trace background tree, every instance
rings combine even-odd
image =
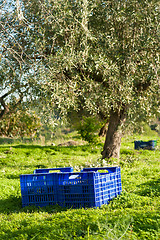
[[[31,111],[30,112],[20,108],[15,112],[10,112],[4,116],[2,120],[1,121],[0,130],[0,134],[1,136],[14,137],[27,137],[29,136],[33,138],[40,129],[42,125],[40,119],[36,114],[35,112]]]
[[[35,58],[36,52],[32,39],[29,33],[29,29],[31,28],[31,24],[24,18],[20,2],[18,1],[0,1],[0,40],[1,38],[0,47],[0,119],[6,118],[6,113],[8,116],[16,112],[22,105],[26,108],[35,101],[40,91],[40,84],[36,76],[36,70],[38,67],[38,59]]]

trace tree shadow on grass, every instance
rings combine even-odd
[[[19,197],[9,196],[11,197],[9,197],[6,199],[0,199],[0,213],[8,213],[19,212],[22,206],[21,202],[21,198]]]
[[[11,213],[28,212],[26,213],[40,212],[38,211],[42,212],[55,213],[65,211],[68,209],[66,208],[64,208],[57,205],[45,206],[47,207],[30,206],[22,207],[22,198],[20,197],[11,196],[6,199],[0,199],[0,213],[10,214]]]
[[[141,184],[137,186],[139,190],[138,189],[135,193],[141,196],[146,196],[151,197],[155,196],[156,197],[160,196],[160,179],[155,180],[148,181],[145,183]]]
[[[5,176],[7,177],[5,178],[10,179],[19,179],[19,175],[15,174],[10,174]]]
[[[52,155],[56,155],[56,152],[61,152],[63,154],[73,154],[73,150],[75,152],[81,152],[95,154],[95,153],[99,153],[102,146],[100,144],[95,147],[93,145],[88,144],[84,145],[80,145],[74,146],[76,145],[70,146],[49,146],[31,145],[17,145],[12,147],[18,149],[35,149],[40,149],[44,151],[48,154]]]
[[[47,146],[35,145],[29,144],[31,145],[25,144],[20,144],[12,146],[14,148],[18,148],[31,149],[38,149],[36,148],[44,149],[49,147]]]
[[[73,150],[75,152],[85,152],[93,154],[98,153],[99,153],[102,147],[102,144],[98,144],[94,146],[94,145],[87,144],[83,145],[63,146],[50,146],[32,145],[22,144],[19,144],[12,146],[12,148],[19,149],[23,149],[34,150],[38,149],[42,150],[51,155],[56,155],[56,152],[60,152],[66,154],[66,153],[70,154],[69,153],[73,154]],[[10,148],[10,146],[1,146],[1,148]],[[31,154],[29,153],[25,153],[29,155]]]

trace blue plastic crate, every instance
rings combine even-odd
[[[86,207],[99,207],[104,204],[108,204],[109,201],[121,193],[122,189],[120,167],[108,167],[106,168],[85,168],[80,172],[72,172],[72,168],[67,169],[70,172],[65,172],[65,169],[59,169],[62,171],[58,173],[49,173],[50,169],[37,170],[33,171],[36,173],[29,175],[21,175],[20,178],[21,182],[22,204],[24,206],[30,205],[43,206],[57,204],[64,207],[71,207],[75,208]],[[103,170],[103,172],[99,172],[99,170]]]
[[[72,172],[74,168],[68,167],[70,168],[60,168],[40,169],[36,169],[33,174],[20,175],[21,194],[22,198],[22,206],[34,205],[37,206],[44,206],[57,204],[58,201],[57,196],[57,172],[50,173],[50,171],[56,171],[60,170],[62,172]]]
[[[68,173],[66,174],[60,173],[58,177],[59,200],[58,204],[62,206],[69,207],[79,208],[80,207],[99,207],[104,204],[108,204],[108,202],[119,194],[120,194],[122,190],[121,177],[120,167],[112,167],[110,168],[84,168],[82,172],[78,173]],[[104,172],[98,172],[98,170],[107,170]]]
[[[58,175],[58,189],[59,194],[58,203],[60,206],[77,208],[82,207],[88,207],[95,206],[95,202],[94,185],[94,174],[91,172],[80,172],[78,173],[70,173],[64,174],[62,173]]]
[[[151,140],[149,141],[134,141],[134,149],[144,149],[151,150],[155,150],[155,148],[157,144],[157,140]]]
[[[62,172],[73,172],[73,168],[71,167],[66,167],[62,168],[54,168],[42,169],[38,169],[34,170],[34,173],[49,173],[51,171],[58,171],[58,170]]]
[[[48,173],[44,174],[35,174],[21,175],[20,178],[21,189],[22,201],[22,207],[30,205],[41,206],[52,205],[57,203],[57,190],[56,192],[57,181],[56,174],[52,173]]]

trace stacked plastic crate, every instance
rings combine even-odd
[[[22,205],[25,206],[32,205],[41,206],[52,205],[57,204],[64,207],[71,207],[75,208],[86,207],[99,207],[104,204],[108,204],[109,201],[121,193],[122,189],[121,176],[120,167],[108,167],[106,168],[85,168],[80,172],[73,172],[73,168],[65,168],[43,169],[38,169],[34,171],[34,174],[22,175],[20,177],[22,200]],[[49,172],[52,170],[59,170],[62,172]]]
[[[57,204],[58,200],[57,187],[58,187],[57,182],[57,173],[53,172],[53,173],[49,171],[55,171],[59,170],[62,172],[69,172],[73,171],[73,168],[53,168],[51,169],[38,169],[34,171],[34,174],[32,174],[20,175],[21,194],[22,198],[22,205],[23,207],[31,205],[39,206],[43,207],[44,206]]]

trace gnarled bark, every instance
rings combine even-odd
[[[100,130],[99,132],[99,136],[102,137],[106,136],[108,124],[108,121]]]
[[[122,133],[122,127],[125,121],[125,107],[123,110],[111,111],[110,116],[108,128],[106,135],[106,137],[102,153],[102,158],[119,158],[120,152],[121,141]]]

